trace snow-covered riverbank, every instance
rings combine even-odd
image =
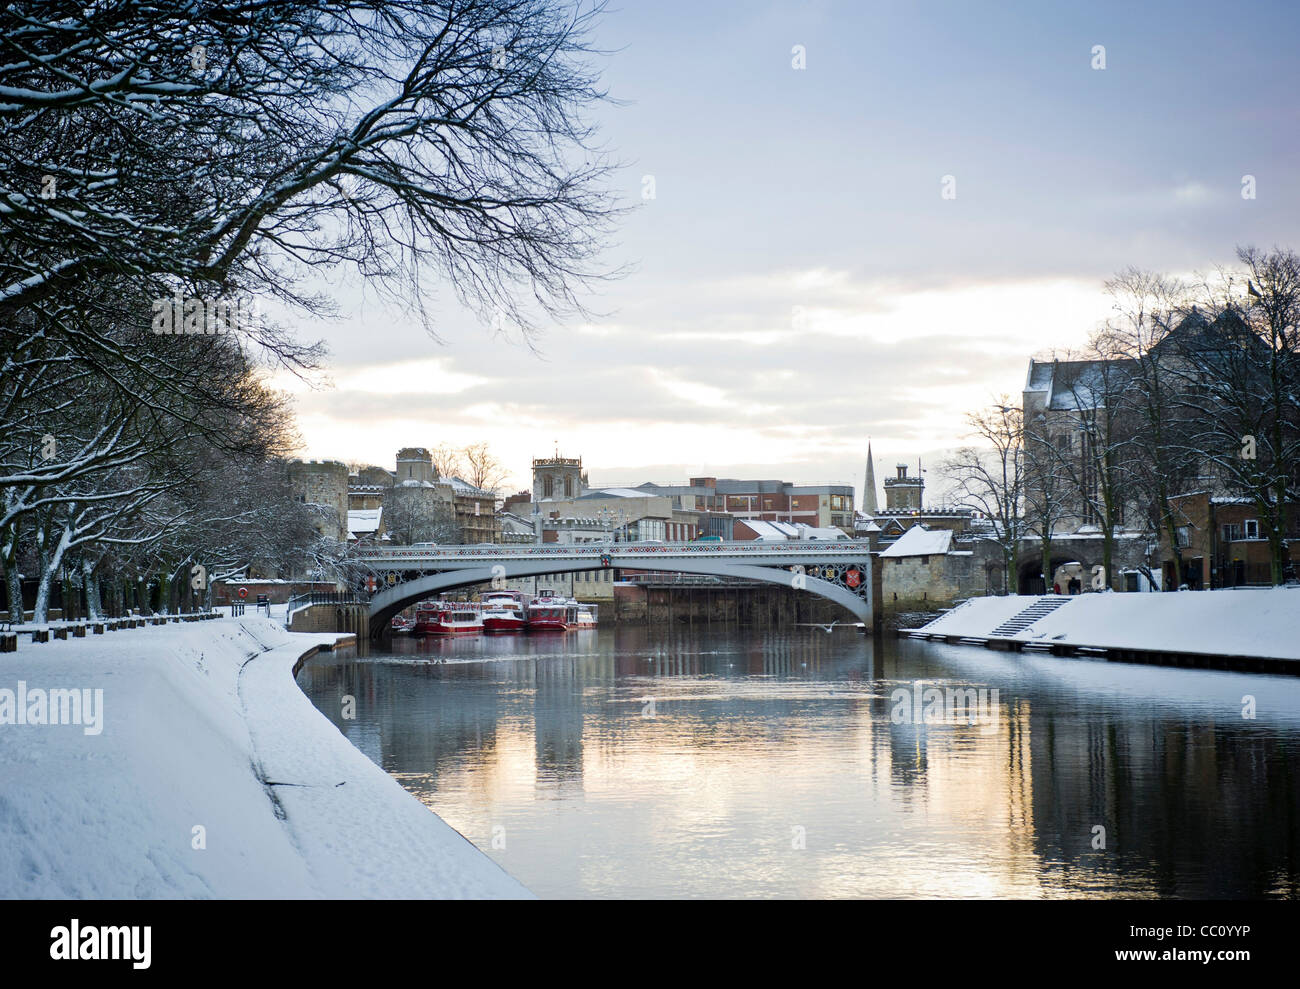
[[[116,631],[111,634],[35,645],[24,642],[18,652],[0,656],[0,766],[0,896],[13,898],[528,897],[529,892],[360,753],[311,705],[292,679],[293,665],[312,646],[334,642],[336,635],[293,635],[266,618],[248,617]],[[102,695],[102,730],[96,734],[77,724],[39,724],[37,690],[87,690],[86,700]],[[32,717],[4,717],[5,692],[32,705]]]
[[[1127,650],[1300,661],[1300,588],[1270,588],[1168,593],[1120,593],[1038,597],[1020,596],[974,598],[915,631],[922,636],[993,639],[1025,645]]]

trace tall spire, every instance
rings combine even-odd
[[[863,495],[860,508],[863,513],[874,517],[878,512],[877,493],[871,444],[870,438],[869,441]]]

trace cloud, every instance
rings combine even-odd
[[[312,455],[387,463],[399,446],[490,440],[514,472],[513,484],[527,486],[529,458],[558,442],[592,468],[632,463],[631,450],[653,464],[687,452],[711,473],[727,474],[739,463],[788,463],[812,475],[798,480],[840,478],[862,452],[868,434],[913,451],[958,445],[965,412],[987,403],[995,392],[1018,392],[1029,355],[1040,348],[1048,326],[1053,339],[1081,338],[1107,311],[1099,286],[1065,280],[969,282],[940,286],[857,283],[846,270],[813,269],[716,280],[702,279],[683,286],[678,300],[709,298],[708,312],[679,308],[673,331],[663,332],[652,313],[625,314],[595,331],[591,325],[549,337],[544,357],[483,334],[432,354],[339,367],[332,390],[298,392],[296,401],[307,449]],[[802,325],[787,322],[792,297],[810,302]]]

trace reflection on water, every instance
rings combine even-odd
[[[356,659],[316,657],[298,675],[304,691],[358,748],[536,893],[545,897],[1237,897],[1296,896],[1300,875],[1300,679],[1158,668],[1012,654],[806,628],[777,631],[608,628],[565,635],[395,641],[392,653]],[[997,689],[994,716],[915,723],[916,704],[897,702],[929,687]],[[356,718],[342,719],[344,694],[356,697]],[[1243,718],[1245,696],[1255,698],[1256,718]]]

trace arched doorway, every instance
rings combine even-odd
[[[1052,593],[1050,577],[1061,565],[1070,562],[1072,558],[1064,556],[1052,556],[1050,563],[1049,579],[1045,581],[1042,572],[1042,557],[1037,555],[1028,561],[1021,564],[1018,579],[1018,593],[1022,595],[1039,595]]]

